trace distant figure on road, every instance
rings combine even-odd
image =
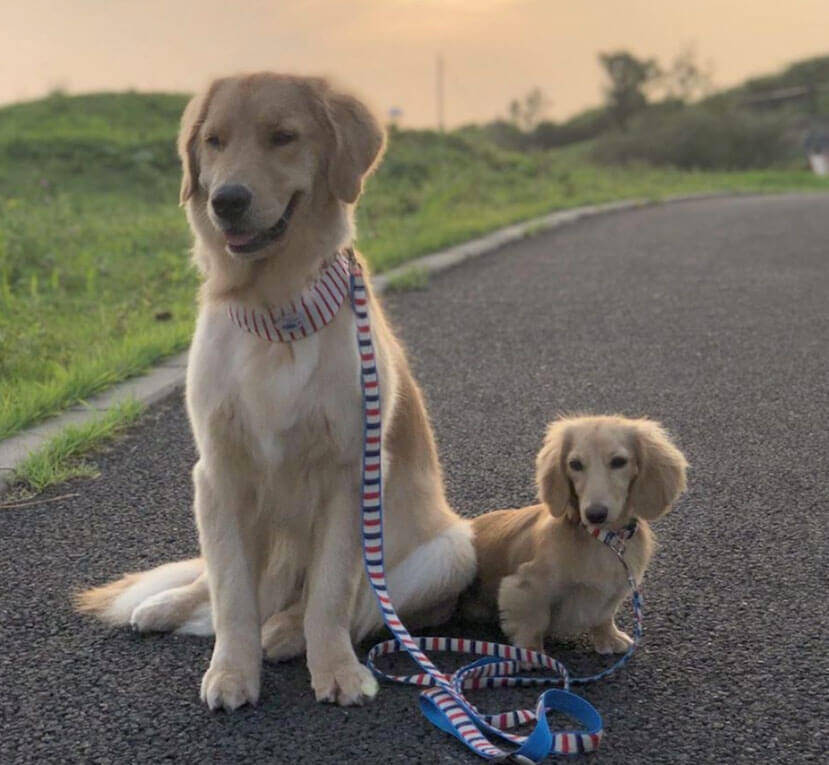
[[[808,133],[804,142],[809,158],[810,165],[814,173],[819,176],[825,176],[829,175],[829,132],[822,130],[813,130]]]

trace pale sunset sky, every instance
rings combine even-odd
[[[0,0],[0,103],[32,99],[59,87],[70,93],[122,89],[177,91],[199,90],[214,75],[263,69],[330,75],[364,97],[381,113],[400,107],[405,125],[424,126],[436,124],[436,60],[439,53],[445,59],[445,111],[449,126],[506,114],[507,102],[538,85],[552,102],[547,115],[557,120],[600,102],[602,81],[596,53],[621,48],[668,63],[684,45],[694,44],[700,63],[712,63],[714,85],[729,86],[751,75],[774,71],[794,59],[829,53],[829,0],[591,0],[259,0]]]

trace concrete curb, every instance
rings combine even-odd
[[[154,404],[184,386],[188,352],[183,352],[162,362],[145,375],[136,377],[116,385],[107,391],[91,398],[83,405],[76,406],[42,423],[0,442],[0,497],[8,490],[15,468],[31,453],[68,426],[85,424],[97,418],[111,407],[128,399],[134,399],[147,406]],[[652,205],[738,195],[726,192],[673,197],[658,201],[635,199],[563,210],[508,226],[476,239],[415,259],[372,279],[375,292],[383,294],[395,278],[414,270],[432,275],[456,266],[469,259],[493,252],[502,247],[532,234],[554,229],[585,218]]]
[[[118,384],[106,391],[90,398],[83,404],[74,406],[60,414],[5,440],[0,443],[0,497],[8,490],[15,469],[26,457],[68,426],[82,425],[100,417],[103,412],[128,399],[134,399],[148,406],[161,400],[184,385],[187,360],[187,351],[167,358],[145,375],[133,378]]]
[[[601,205],[585,206],[556,212],[508,226],[486,235],[413,260],[373,278],[372,282],[376,292],[381,293],[385,291],[395,278],[411,271],[421,271],[431,275],[456,266],[471,258],[490,253],[508,244],[524,238],[530,234],[554,229],[581,219],[611,212],[621,211],[644,206],[651,203],[644,200],[628,200]]]

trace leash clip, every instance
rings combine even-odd
[[[611,532],[612,536],[610,535],[604,539],[604,543],[612,550],[621,557],[624,555],[626,545],[625,543],[625,539],[619,535]]]

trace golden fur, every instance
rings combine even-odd
[[[631,639],[615,625],[614,616],[628,589],[625,573],[614,553],[589,535],[585,527],[588,509],[600,506],[608,511],[603,525],[616,530],[638,517],[638,531],[626,546],[625,558],[637,582],[641,581],[654,547],[648,522],[668,512],[686,486],[686,460],[657,423],[650,420],[605,416],[564,417],[551,424],[537,460],[537,483],[541,504],[514,510],[498,510],[473,519],[479,578],[464,598],[463,607],[466,617],[481,620],[494,619],[499,613],[502,630],[514,645],[541,650],[546,635],[567,636],[589,631],[596,650],[601,653],[623,652],[630,645]]]
[[[385,136],[373,115],[358,99],[335,90],[322,79],[263,74],[220,79],[189,103],[182,118],[179,146],[184,169],[180,196],[195,237],[194,259],[203,276],[200,310],[188,364],[187,407],[200,458],[194,469],[195,512],[203,558],[166,565],[81,594],[78,607],[114,624],[131,623],[138,631],[163,630],[216,634],[212,660],[201,684],[202,699],[212,708],[232,708],[258,700],[262,650],[272,659],[286,659],[305,652],[316,698],[346,704],[360,703],[378,690],[372,674],[358,662],[351,643],[382,627],[380,614],[362,569],[359,513],[362,446],[362,414],[354,315],[346,305],[324,329],[296,343],[269,343],[236,328],[225,315],[229,300],[248,307],[281,306],[313,280],[322,265],[353,240],[352,206],[382,151]],[[385,555],[390,592],[402,614],[414,623],[443,619],[475,574],[471,527],[448,507],[429,419],[404,353],[373,295],[369,306],[382,390]],[[247,231],[265,232],[274,226],[294,198],[298,200],[284,234],[252,254],[234,252],[215,213],[215,191],[228,184],[242,184],[253,196],[243,222]]]

